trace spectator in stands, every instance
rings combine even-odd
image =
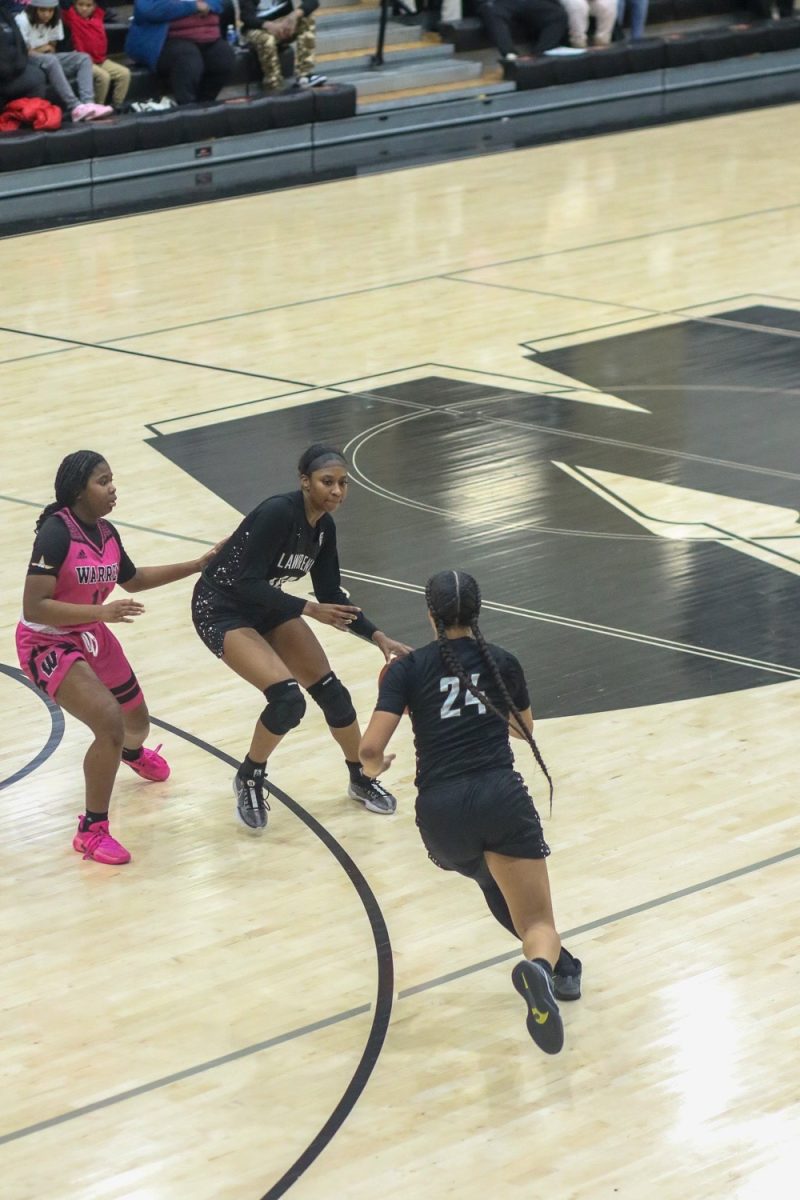
[[[25,97],[43,99],[46,91],[46,78],[36,64],[29,59],[27,45],[16,22],[12,5],[9,0],[0,0],[0,109],[9,101]]]
[[[613,30],[617,17],[617,8],[618,0],[559,0],[566,11],[569,31],[569,44],[575,48],[586,49],[590,17],[594,17],[595,25],[593,43],[594,47],[608,47],[611,42]]]
[[[46,76],[47,82],[70,115],[73,122],[92,120],[112,114],[113,108],[94,103],[91,63],[89,56],[79,52],[58,52],[57,45],[65,38],[58,5],[29,4],[24,11],[17,14],[16,21],[32,59]]]
[[[631,40],[638,40],[644,37],[645,28],[648,12],[649,0],[630,0],[631,17],[630,22],[630,34]],[[624,25],[626,12],[626,0],[618,0],[617,20],[621,29]]]
[[[95,4],[95,0],[74,0],[74,6],[63,11],[63,20],[70,33],[74,50],[88,54],[91,60],[95,102],[104,104],[111,90],[112,105],[118,109],[124,101],[130,85],[131,75],[129,68],[108,58],[108,40],[104,24],[104,11]]]
[[[125,43],[126,53],[135,61],[143,64],[159,74],[178,105],[213,101],[232,78],[235,68],[235,51],[221,35],[219,15],[224,0],[135,0],[133,17]]]
[[[315,21],[312,14],[319,6],[319,0],[302,0],[300,7],[294,8],[291,0],[274,8],[287,8],[287,12],[276,19],[264,19],[263,11],[271,6],[263,0],[239,0],[244,40],[254,48],[258,57],[265,91],[276,91],[282,89],[283,81],[280,59],[280,48],[293,42],[295,47],[295,63],[296,85],[302,88],[318,86],[325,82],[325,76],[314,73],[315,51]]]
[[[567,19],[565,11],[558,0],[479,0],[478,13],[490,38],[498,50],[504,63],[515,62],[520,57],[516,51],[513,33],[520,33],[531,43],[531,55],[537,56],[555,48],[561,43],[567,32]]]

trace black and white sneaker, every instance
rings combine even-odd
[[[348,796],[363,803],[368,811],[384,815],[389,815],[395,813],[397,806],[396,798],[390,793],[375,779],[371,779],[362,773],[358,781],[351,780],[348,789]]]
[[[524,960],[515,965],[512,971],[512,981],[516,989],[525,1001],[528,1009],[527,1026],[529,1034],[539,1048],[551,1055],[557,1054],[563,1047],[564,1039],[563,1024],[554,994],[550,973],[538,962]]]
[[[233,780],[233,791],[236,798],[236,813],[238,819],[251,834],[261,835],[267,825],[267,814],[270,808],[267,798],[269,792],[264,772],[254,772],[252,778],[242,779],[237,772]]]

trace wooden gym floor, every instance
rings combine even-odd
[[[796,109],[780,108],[65,229],[0,241],[0,388],[2,415],[3,798],[0,1174],[2,1200],[277,1200],[373,1199],[742,1200],[793,1196],[800,1157],[796,1048],[800,1001],[798,751],[800,526],[800,137]],[[454,564],[474,571],[484,587],[484,632],[519,653],[530,676],[540,746],[556,780],[556,805],[545,821],[557,914],[567,945],[584,960],[584,998],[565,1009],[566,1050],[550,1061],[531,1045],[509,976],[516,945],[485,911],[477,888],[430,865],[414,829],[411,740],[401,725],[391,782],[400,811],[386,820],[349,802],[339,755],[315,709],[277,752],[270,772],[279,792],[266,838],[252,841],[234,824],[229,781],[259,708],[256,695],[209,656],[188,621],[191,580],[145,596],[146,614],[121,634],[146,694],[174,775],[159,786],[120,772],[112,819],[134,862],[118,871],[80,860],[71,848],[87,733],[19,680],[12,641],[34,521],[63,454],[85,445],[108,455],[119,487],[115,520],[136,563],[189,559],[221,536],[262,496],[293,486],[296,457],[318,435],[348,445],[354,483],[337,525],[351,594],[392,635],[426,640],[421,588],[431,570]],[[315,626],[366,720],[380,663],[374,647]],[[541,780],[524,746],[517,763],[541,801]]]

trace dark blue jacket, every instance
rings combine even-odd
[[[125,53],[135,61],[144,64],[154,71],[167,38],[169,22],[192,15],[197,11],[195,0],[135,0],[133,20],[126,36]],[[223,6],[223,0],[207,0],[210,9],[219,15]]]

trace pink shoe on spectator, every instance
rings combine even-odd
[[[73,848],[78,852],[83,854],[84,859],[89,859],[105,865],[122,865],[130,861],[131,854],[110,835],[108,821],[96,821],[83,831],[81,827],[84,818],[80,815],[78,830],[73,839]]]
[[[96,106],[93,104],[86,103],[79,104],[71,110],[70,114],[72,122],[75,123],[90,119],[93,111]]]
[[[84,119],[91,121],[112,115],[115,110],[111,107],[106,105],[91,103],[85,106],[85,107],[91,110]]]
[[[170,768],[167,762],[159,753],[162,744],[159,744],[154,751],[142,746],[140,756],[135,761],[129,761],[123,758],[122,762],[130,767],[141,777],[150,781],[164,781],[170,776]]]

